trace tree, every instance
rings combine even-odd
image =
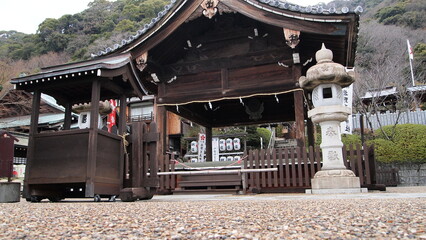
[[[356,59],[357,71],[359,75],[354,86],[354,98],[356,110],[365,115],[369,126],[372,130],[371,115],[389,110],[397,112],[401,115],[401,112],[410,110],[415,103],[414,97],[409,94],[406,89],[411,84],[411,80],[408,69],[409,69],[406,39],[409,38],[418,43],[425,34],[420,31],[410,32],[408,30],[395,26],[384,26],[372,21],[367,23],[362,24],[360,30],[360,37],[358,43],[358,54]],[[392,86],[397,90],[393,97],[392,104],[389,104],[389,99],[382,96],[385,90]],[[363,97],[368,90],[372,94],[369,103],[365,104]],[[386,138],[391,139],[394,135],[385,133]],[[383,126],[382,126],[377,114],[376,115],[381,131]],[[393,127],[398,124],[398,117]]]

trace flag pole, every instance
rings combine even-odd
[[[415,83],[413,70],[412,61],[414,58],[413,49],[412,49],[408,39],[407,40],[407,44],[409,56],[409,60],[411,73],[412,82],[413,88],[415,85]]]
[[[409,58],[411,73],[412,82],[413,88],[415,86],[415,82],[414,77],[413,68],[411,58]]]

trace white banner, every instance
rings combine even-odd
[[[198,162],[205,162],[205,158],[206,140],[206,136],[207,135],[199,133],[198,146]]]
[[[353,89],[353,84],[350,85],[350,86],[343,88],[342,87],[343,101],[343,105],[350,108],[352,112]],[[344,134],[352,134],[353,127],[352,120],[352,115],[350,114],[345,122],[341,122],[341,133]]]
[[[212,161],[219,161],[219,138],[217,137],[213,137],[212,140]]]

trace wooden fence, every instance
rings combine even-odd
[[[241,172],[233,172],[234,176],[239,176],[240,181],[239,186],[229,186],[232,190],[241,189],[246,192],[299,192],[311,187],[311,180],[317,171],[321,170],[321,151],[319,147],[311,147],[307,148],[301,147],[277,149],[259,150],[251,150],[246,154],[238,168]],[[345,161],[345,166],[350,169],[360,178],[360,183],[364,188],[376,183],[375,170],[375,166],[372,147],[366,145],[362,146],[359,145],[355,146],[350,145],[343,153]],[[175,168],[173,156],[167,156],[161,160],[159,168],[161,172],[170,172],[170,175],[160,175],[160,191],[166,191],[181,190],[180,182],[182,178]],[[217,186],[218,178],[224,178],[223,175],[212,173],[219,170],[212,171],[210,186],[208,180],[204,179],[202,184],[193,185],[198,187],[205,186],[206,191],[211,190],[213,186]],[[192,175],[198,175],[195,171]]]
[[[304,148],[297,148],[275,149],[271,151],[261,150],[249,151],[248,157],[244,163],[244,168],[250,169],[277,168],[279,171],[259,172],[252,172],[243,174],[245,179],[243,179],[243,188],[249,191],[259,192],[270,191],[281,191],[311,188],[311,180],[317,171],[321,170],[321,153],[320,148],[311,146],[307,150]],[[363,147],[350,145],[346,151],[343,151],[343,156],[346,161],[344,162],[346,167],[354,172],[359,177],[362,186],[367,186],[373,184],[375,180],[374,170],[375,170],[372,150],[374,150],[365,144]]]

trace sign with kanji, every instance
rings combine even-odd
[[[342,89],[343,101],[343,105],[350,108],[352,110],[353,89],[353,84],[351,84],[351,85]],[[342,122],[340,126],[341,128],[341,133],[344,134],[352,134],[353,127],[352,120],[352,115],[350,114],[346,120]]]
[[[205,157],[206,141],[206,135],[201,133],[199,134],[198,145],[198,162],[203,162],[205,161]]]

